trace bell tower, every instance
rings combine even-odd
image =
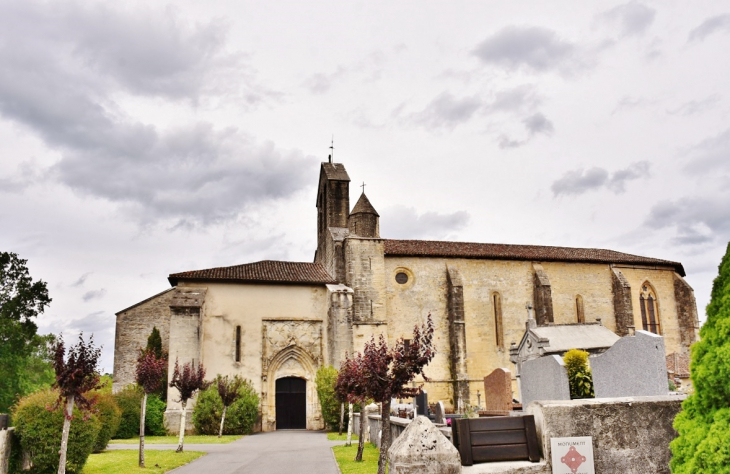
[[[317,247],[314,262],[323,264],[328,271],[340,282],[345,281],[342,277],[344,270],[344,260],[342,256],[342,242],[347,234],[349,207],[349,185],[350,179],[343,164],[328,162],[321,163],[319,182],[316,205],[317,209]]]

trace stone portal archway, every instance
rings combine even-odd
[[[278,429],[277,422],[277,409],[277,381],[295,378],[303,381],[303,387],[297,388],[304,391],[305,428],[311,430],[318,430],[324,428],[315,383],[316,372],[322,361],[321,321],[266,320],[264,324],[263,332],[262,369],[262,430],[271,431]]]

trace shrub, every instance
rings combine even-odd
[[[106,449],[109,441],[116,433],[121,421],[122,412],[113,397],[110,393],[97,393],[93,396],[96,400],[95,408],[98,417],[101,423],[101,427],[94,446],[94,452],[100,452]]]
[[[730,303],[730,243],[720,264],[718,274],[713,283],[711,300],[706,309],[707,319],[700,331],[700,340],[691,347],[692,355],[690,369],[694,389],[694,393],[683,402],[682,411],[675,417],[674,426],[680,435],[670,443],[673,456],[670,465],[672,472],[676,474],[730,474],[730,389]]]
[[[130,384],[116,394],[114,394],[114,398],[122,412],[120,424],[114,437],[118,439],[128,439],[139,435],[139,428],[142,392],[135,384]]]
[[[29,453],[33,467],[31,473],[41,473],[56,472],[58,468],[62,431],[64,421],[63,406],[56,403],[60,393],[56,390],[43,390],[21,399],[16,406],[13,413],[13,418],[20,445],[23,450]],[[92,413],[85,419],[78,409],[74,408],[73,414],[75,422],[71,424],[68,442],[66,470],[71,473],[81,473],[83,467],[92,451],[101,427],[101,423],[96,415]]]
[[[245,380],[239,391],[241,397],[229,407],[226,413],[223,434],[233,435],[242,434],[250,434],[258,418],[259,398],[250,381]],[[193,413],[193,422],[197,434],[218,435],[223,409],[223,405],[216,386],[214,385],[199,393]]]
[[[161,400],[155,395],[149,395],[147,401],[145,423],[145,434],[153,436],[163,436],[167,434],[164,424],[164,413],[166,409],[166,403]]]
[[[328,429],[333,430],[337,430],[339,425],[341,401],[336,397],[335,386],[338,376],[338,372],[333,366],[322,366],[317,371],[315,380],[318,397],[324,422]]]
[[[564,355],[563,359],[565,363],[568,374],[571,399],[575,399],[594,398],[594,393],[591,370],[588,366],[588,352],[576,349],[572,349]]]

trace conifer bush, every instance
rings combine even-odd
[[[29,453],[32,464],[31,474],[38,474],[56,472],[59,464],[59,446],[61,446],[62,429],[64,423],[63,404],[56,404],[59,396],[59,391],[49,389],[34,393],[20,400],[14,409],[13,420],[21,449]],[[75,407],[73,413],[75,422],[71,426],[68,440],[66,470],[70,473],[81,473],[84,465],[93,449],[101,428],[101,423],[97,415],[91,413],[83,414]]]
[[[563,357],[568,375],[571,399],[577,399],[594,398],[594,390],[591,370],[588,366],[588,352],[576,349],[570,349]]]
[[[110,439],[115,435],[121,421],[122,412],[111,394],[107,393],[97,393],[91,396],[96,398],[95,410],[101,424],[100,430],[94,446],[94,452],[97,453],[106,449]]]
[[[249,380],[245,380],[239,390],[240,396],[227,410],[222,434],[229,435],[251,434],[258,419],[259,407],[259,397]],[[193,422],[196,434],[211,435],[218,435],[223,411],[223,405],[216,385],[214,384],[199,393],[193,412]]]
[[[327,428],[333,432],[339,424],[341,401],[335,392],[335,386],[338,376],[338,370],[331,366],[322,366],[317,371],[315,380],[318,397],[324,422]]]
[[[694,391],[683,403],[682,410],[674,420],[674,426],[680,435],[670,445],[673,455],[670,466],[674,474],[730,474],[730,243],[720,264],[718,275],[713,284],[711,300],[706,309],[707,319],[700,331],[700,340],[691,347],[692,354],[690,368]]]

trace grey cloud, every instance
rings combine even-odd
[[[676,228],[678,234],[672,239],[676,244],[697,245],[712,242],[727,242],[730,238],[730,206],[726,205],[730,201],[730,197],[725,192],[709,198],[684,197],[674,201],[662,201],[653,206],[644,223],[645,227],[654,230],[661,230],[669,228]]]
[[[511,89],[500,91],[495,94],[494,99],[488,106],[489,111],[519,112],[532,109],[538,106],[542,103],[542,99],[538,94],[535,86],[530,84],[525,84]]]
[[[720,101],[722,97],[718,94],[714,94],[700,100],[693,100],[683,104],[675,109],[671,110],[667,110],[667,113],[674,115],[688,116],[703,112],[716,106]]]
[[[622,36],[642,35],[654,21],[656,14],[656,10],[634,0],[625,4],[615,7],[601,15],[602,20],[617,24],[620,27]]]
[[[553,31],[546,28],[521,26],[509,26],[488,37],[475,48],[473,52],[479,59],[488,64],[496,64],[511,69],[525,68],[539,72],[559,69],[562,70],[571,68],[579,65],[578,50],[574,44],[562,39]]]
[[[483,105],[482,100],[477,96],[458,98],[447,92],[443,92],[432,100],[423,111],[411,115],[410,120],[416,123],[422,124],[432,128],[451,128],[470,119]]]
[[[567,172],[559,179],[553,182],[551,189],[555,197],[562,195],[580,195],[593,190],[598,190],[602,188],[606,188],[613,192],[618,194],[625,191],[625,186],[627,181],[649,177],[650,164],[645,161],[635,163],[624,169],[615,172],[611,175],[605,168],[595,167],[587,170],[583,169],[572,170]]]
[[[92,273],[93,272],[89,272],[84,274],[77,280],[69,286],[74,287],[79,287],[83,286],[88,278]]]
[[[425,239],[443,239],[466,227],[471,216],[465,211],[443,214],[435,212],[428,212],[420,214],[412,207],[399,205],[388,208],[381,219],[382,234],[390,238]]]
[[[87,291],[82,297],[83,301],[88,302],[92,300],[103,298],[106,294],[106,290],[102,288],[103,289]]]
[[[90,46],[81,41],[59,5],[46,11],[33,2],[0,5],[0,40],[10,38],[14,41],[0,41],[0,115],[31,128],[48,146],[57,148],[63,157],[47,170],[48,176],[80,192],[123,204],[140,220],[151,222],[159,218],[174,218],[196,223],[214,222],[234,216],[252,204],[291,195],[305,186],[304,173],[316,161],[297,152],[285,152],[268,142],[261,143],[241,131],[233,129],[216,130],[208,123],[196,123],[165,130],[136,120],[121,112],[111,98],[117,91],[97,72],[85,66]],[[160,58],[159,70],[142,60],[151,70],[144,73],[146,84],[128,85],[131,91],[154,94],[157,87],[169,88],[171,94],[196,95],[197,80],[176,72],[185,69],[178,61],[172,66]],[[189,42],[201,41],[208,44],[206,56],[215,55],[208,29],[199,35],[173,31],[174,21],[164,33],[183,42],[167,41],[168,47],[183,46],[196,50]],[[104,24],[112,31],[119,22],[124,23],[119,41],[136,41],[133,18],[121,12],[122,21],[113,15]],[[136,19],[143,38],[157,23],[142,16]],[[132,56],[137,47],[113,46],[120,56]],[[168,82],[184,76],[188,78],[174,85]],[[85,9],[71,8],[81,16],[88,13]],[[116,75],[119,83],[126,82],[126,78]],[[165,52],[152,48],[162,57]]]
[[[539,134],[550,135],[554,132],[554,126],[552,122],[543,115],[545,114],[538,112],[523,119],[522,122],[526,130],[527,136],[522,139],[514,139],[504,134],[500,135],[497,140],[498,146],[503,149],[517,148],[527,144],[533,137]]]
[[[688,153],[691,157],[684,168],[688,172],[695,175],[711,174],[716,175],[718,172],[725,175],[730,175],[730,128],[715,136],[706,139],[691,148]]]
[[[315,94],[322,94],[328,92],[333,85],[334,82],[345,74],[348,71],[340,65],[335,72],[328,74],[318,73],[311,76],[304,81],[304,86]]]
[[[612,113],[612,114],[616,114],[618,112],[631,109],[650,106],[656,103],[656,100],[647,98],[624,96],[618,102]]]
[[[718,31],[730,32],[730,14],[723,14],[708,18],[695,28],[689,33],[688,41],[704,40],[709,35]]]

